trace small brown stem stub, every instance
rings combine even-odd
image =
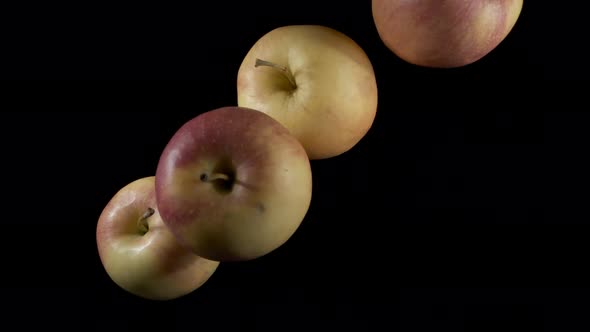
[[[269,61],[264,60],[257,58],[255,64],[256,68],[260,66],[266,66],[279,70],[287,79],[291,85],[293,89],[296,89],[297,87],[293,74],[289,71],[287,67],[276,64]]]
[[[142,215],[141,219],[145,220],[146,219],[147,219],[152,216],[155,212],[155,210],[153,208],[149,207],[148,208],[144,214]]]
[[[149,226],[147,222],[147,219],[152,216],[155,212],[154,208],[148,207],[147,209],[138,221],[138,227],[140,231],[144,234],[148,232],[149,230]]]
[[[217,180],[221,180],[228,181],[231,179],[230,178],[227,174],[219,173],[215,173],[211,175],[210,176],[204,173],[200,175],[200,180],[204,182],[211,182]]]

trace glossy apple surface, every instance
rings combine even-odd
[[[476,62],[491,52],[506,38],[519,18],[523,4],[523,0],[372,0],[372,12],[377,31],[384,44],[400,58],[410,63],[426,67],[443,68],[452,68],[464,66]]]
[[[256,41],[244,58],[237,75],[237,86],[238,106],[249,107],[268,114],[285,126],[302,144],[306,150],[310,159],[322,159],[337,156],[351,149],[366,135],[373,123],[377,109],[377,83],[371,62],[362,48],[348,36],[329,27],[314,25],[294,25],[279,27],[269,32]]]
[[[219,263],[198,256],[178,244],[173,236],[165,226],[157,209],[155,198],[155,180],[153,176],[139,179],[130,183],[117,192],[104,208],[99,218],[96,231],[96,241],[100,259],[108,275],[118,286],[139,297],[154,300],[169,300],[183,296],[197,289],[209,279],[218,267]]]
[[[310,162],[302,145],[278,122],[260,111],[239,107],[222,107],[199,115],[185,123],[173,136],[162,153],[156,172],[156,194],[159,210],[165,223],[181,243],[198,255],[217,261],[242,261],[260,257],[278,248],[292,236],[303,220],[310,205],[312,189],[312,178]]]

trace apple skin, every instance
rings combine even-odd
[[[303,220],[310,205],[312,189],[312,178],[310,162],[302,145],[278,122],[269,116],[256,110],[232,106],[227,106],[203,113],[185,123],[172,137],[161,154],[156,173],[156,194],[159,210],[167,226],[182,244],[200,256],[217,261],[243,261],[258,258],[278,248],[292,236]],[[214,180],[219,173],[228,176],[229,180]]]
[[[372,0],[372,12],[375,25],[380,38],[389,49],[400,58],[409,63],[425,67],[438,68],[455,68],[472,64],[487,55],[505,39],[516,23],[522,10],[523,0]]]
[[[198,256],[180,245],[164,224],[157,209],[155,198],[155,178],[151,176],[133,181],[118,191],[104,208],[99,218],[96,230],[96,239],[99,256],[102,264],[110,278],[123,289],[137,296],[151,300],[171,300],[185,295],[197,289],[207,281],[217,269],[219,262],[206,259]],[[146,219],[149,230],[144,235],[137,223],[148,209],[153,208],[153,214]]]
[[[337,156],[351,149],[363,138],[370,129],[376,115],[378,98],[376,78],[370,59],[361,47],[345,34],[328,27],[316,25],[293,25],[276,28],[264,35],[252,46],[241,63],[237,77],[237,88],[238,106],[247,107],[267,113],[289,129],[292,134],[302,143],[310,159],[323,159]],[[256,66],[256,59],[268,61],[287,68],[296,82],[295,89],[280,71],[268,66]]]

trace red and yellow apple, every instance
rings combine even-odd
[[[312,189],[312,178],[310,162],[302,145],[285,127],[265,113],[243,107],[222,107],[198,115],[181,126],[166,145],[161,155],[156,172],[156,195],[158,207],[164,221],[178,241],[198,255],[216,261],[241,261],[255,259],[277,249],[291,237],[304,219],[310,204]]]
[[[310,159],[322,159],[337,156],[351,149],[364,137],[372,125],[376,114],[378,97],[376,79],[371,62],[361,47],[347,35],[328,27],[316,25],[294,25],[279,27],[269,32],[256,41],[244,58],[237,75],[237,92],[238,106],[247,107],[266,113],[284,125],[303,145]]]
[[[219,262],[200,257],[180,245],[164,224],[157,209],[155,190],[155,180],[153,176],[139,179],[128,184],[118,191],[104,208],[99,218],[96,231],[96,239],[99,257],[108,275],[121,288],[137,296],[152,300],[171,300],[185,295],[197,289],[207,281],[217,269]]]
[[[375,25],[380,38],[388,48],[400,58],[410,63],[426,67],[441,68],[452,68],[464,66],[476,62],[492,51],[506,38],[519,18],[523,4],[523,0],[372,0],[372,12]]]

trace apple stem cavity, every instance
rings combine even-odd
[[[143,236],[145,234],[149,231],[149,226],[147,222],[147,219],[152,216],[155,212],[154,208],[148,207],[147,209],[138,221],[138,227]]]
[[[264,60],[256,58],[255,67],[263,66],[267,66],[278,70],[285,76],[290,83],[294,91],[297,87],[297,83],[296,85],[295,79],[292,73],[284,66],[283,66]]]

